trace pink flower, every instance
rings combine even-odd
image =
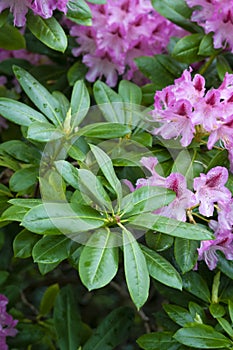
[[[228,173],[227,169],[223,167],[218,166],[213,168],[206,174],[201,173],[199,177],[194,179],[194,189],[196,192],[195,194],[198,201],[200,202],[199,211],[201,214],[208,217],[213,215],[214,209],[214,203],[218,203],[220,201],[229,201],[231,197],[231,192],[224,186],[228,179]]]
[[[228,45],[232,52],[233,49],[233,38],[231,34],[233,27],[233,9],[232,11],[233,1],[231,0],[186,0],[187,4],[191,7],[198,6],[198,9],[194,10],[191,19],[196,22],[203,27],[206,33],[214,32],[213,39],[215,49],[220,48],[224,45]]]
[[[83,61],[89,68],[86,78],[90,81],[97,78],[106,78],[107,85],[115,86],[117,82],[115,75],[123,75],[123,79],[133,79],[138,71],[138,69],[134,61],[135,58],[143,55],[147,55],[151,56],[158,53],[162,53],[165,50],[171,36],[181,36],[185,33],[155,11],[151,4],[150,0],[110,0],[104,5],[90,5],[93,17],[91,28],[75,24],[71,27],[70,34],[75,37],[79,47],[73,49],[73,55],[76,56],[83,54]],[[103,71],[104,66],[109,67]],[[111,78],[108,77],[110,71]]]
[[[218,251],[222,251],[227,259],[229,260],[233,260],[233,236],[229,230],[221,230],[217,229],[215,233],[216,239],[207,241],[202,241],[200,247],[199,249],[198,247],[198,260],[204,260],[210,270],[214,270],[217,265],[218,259],[216,252]],[[212,229],[216,227],[216,225],[212,225]]]
[[[7,303],[8,305],[8,300],[4,295],[0,294],[0,349],[3,350],[8,350],[8,347],[6,343],[6,337],[9,336],[14,337],[17,333],[18,332],[14,327],[17,325],[18,321],[13,319],[13,317],[7,313],[6,309]]]
[[[0,0],[0,14],[4,10],[8,8],[10,9],[10,12],[12,12],[14,17],[14,25],[21,27],[25,25],[26,21],[26,15],[29,9],[33,10],[34,14],[38,15],[44,18],[52,17],[54,10],[58,9],[66,14],[67,9],[66,6],[69,0],[45,0],[47,1],[41,0]]]

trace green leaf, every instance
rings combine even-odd
[[[189,323],[193,322],[193,318],[189,312],[184,308],[180,306],[176,305],[169,304],[165,304],[164,303],[163,308],[171,319],[176,323],[181,326],[184,326]]]
[[[204,56],[199,55],[199,49],[201,42],[203,38],[203,34],[195,33],[197,34],[192,34],[188,36],[186,36],[180,39],[175,46],[173,51],[172,56],[179,61],[185,63],[192,63],[197,62],[203,60]]]
[[[56,125],[61,125],[63,120],[62,115],[59,104],[55,97],[49,93],[49,91],[36,80],[33,76],[23,69],[15,65],[13,69],[17,79],[25,92],[38,109],[51,121]]]
[[[117,123],[105,122],[101,122],[99,123],[95,123],[87,125],[80,129],[77,133],[77,135],[83,135],[87,137],[90,137],[102,139],[113,139],[123,137],[131,133],[131,131],[130,126]]]
[[[13,140],[5,142],[4,143],[0,145],[0,153],[2,150],[11,156],[16,159],[24,162],[25,163],[34,163],[39,164],[41,156],[40,151],[32,146],[31,144],[26,144],[26,143],[19,140]]]
[[[17,221],[21,222],[21,221],[26,213],[27,213],[28,210],[29,209],[16,206],[12,206],[8,208],[3,212],[3,213],[0,219],[0,221]]]
[[[38,179],[38,167],[36,166],[32,166],[30,167],[21,169],[15,172],[10,179],[9,183],[11,191],[15,192],[19,192],[27,190],[29,188],[37,183]]]
[[[71,124],[73,128],[77,127],[82,121],[86,115],[89,109],[90,105],[90,97],[87,89],[85,85],[83,80],[80,80],[75,83],[72,91],[71,100]]]
[[[51,271],[53,271],[60,263],[61,262],[57,262],[55,263],[46,264],[44,263],[38,263],[38,267],[39,271],[43,276]]]
[[[86,2],[83,0],[76,1],[74,0],[69,0],[67,7],[68,10],[66,16],[69,19],[73,22],[83,25],[87,25],[87,26],[92,24],[91,18],[92,18],[91,10],[90,9]]]
[[[88,289],[89,291],[95,289],[101,288],[108,284],[112,280],[116,274],[118,269],[118,248],[111,246],[113,242],[113,238],[110,230],[106,229],[102,229],[95,232],[90,238],[86,244],[81,254],[79,262],[79,271],[82,282]]]
[[[55,300],[59,292],[59,287],[58,283],[57,283],[50,285],[46,290],[42,298],[39,309],[40,316],[44,316],[48,314],[52,309],[54,305]]]
[[[69,82],[70,86],[73,86],[76,81],[82,79],[84,79],[88,70],[88,69],[81,61],[77,61],[70,67],[67,74],[67,78]]]
[[[24,49],[26,48],[26,44],[24,36],[22,35],[18,29],[6,23],[1,26],[0,35],[0,45],[1,49],[10,50],[15,50]]]
[[[100,215],[97,211],[89,207],[81,206],[77,205],[74,203],[45,203],[31,209],[25,216],[22,222],[22,225],[29,230],[36,233],[41,234],[75,234],[80,232],[84,232],[90,230],[103,226],[104,221],[104,217]]]
[[[173,333],[171,332],[154,332],[156,333],[150,332],[152,333],[142,335],[141,337],[137,339],[137,342],[139,346],[143,349],[148,350],[177,350],[180,346],[173,338]]]
[[[214,50],[213,41],[213,34],[212,32],[208,34],[203,36],[202,40],[201,40],[199,48],[198,55],[205,56],[210,56],[216,54],[217,50],[215,48]]]
[[[227,334],[232,338],[233,338],[233,330],[231,324],[225,319],[221,317],[217,318],[217,320],[218,321],[220,325]]]
[[[122,97],[113,90],[106,84],[100,81],[96,81],[94,85],[93,91],[95,99],[104,116],[107,121],[117,123],[124,123],[125,121],[124,105]]]
[[[97,328],[92,335],[84,345],[83,350],[111,350],[116,348],[122,341],[128,337],[130,329],[133,323],[134,317],[134,313],[132,309],[126,306],[115,309],[111,312],[102,322]]]
[[[125,80],[121,80],[119,84],[119,91],[118,89],[119,94],[122,98],[124,102],[126,102],[130,104],[134,104],[139,105],[141,104],[142,94],[140,87],[139,87],[135,84],[129,81]]]
[[[92,145],[90,145],[91,150],[94,155],[99,166],[105,177],[117,195],[118,200],[120,203],[122,196],[122,189],[121,184],[115,173],[112,162],[110,158],[103,150],[96,146]]]
[[[164,257],[152,250],[142,245],[141,244],[141,248],[143,252],[146,259],[146,261],[149,273],[153,278],[164,284],[174,288],[182,290],[182,280],[180,276],[176,270]]]
[[[86,0],[89,2],[95,4],[106,4],[107,0]]]
[[[30,107],[22,103],[8,98],[0,97],[0,114],[6,118],[7,119],[19,125],[26,126],[28,126],[32,124],[32,122],[46,122],[47,120],[43,115]]]
[[[228,308],[231,321],[233,324],[233,301],[232,300],[228,300]]]
[[[2,11],[0,15],[0,28],[6,23],[8,16],[9,12],[8,9],[3,11]]]
[[[142,251],[139,245],[132,234],[128,230],[124,228],[122,232],[123,236],[123,245],[124,261],[124,265],[126,280],[129,292],[132,299],[138,310],[144,304],[148,297],[150,280],[149,279],[149,272],[148,272],[146,260]]]
[[[198,255],[197,248],[199,247],[199,243],[196,241],[194,241],[177,237],[175,238],[174,251],[176,261],[180,268],[183,274],[193,269],[197,261]]]
[[[174,238],[165,234],[160,233],[151,231],[147,231],[145,235],[146,242],[149,248],[158,252],[164,251],[165,250],[169,248],[173,245]]]
[[[205,240],[214,239],[213,234],[202,226],[197,224],[195,225],[179,221],[169,218],[149,213],[142,214],[144,215],[128,218],[130,226],[131,226],[143,229],[148,229],[156,231],[167,234],[173,236],[183,238],[194,240]]]
[[[64,132],[59,128],[50,123],[46,122],[40,123],[36,122],[36,123],[31,124],[28,129],[27,136],[28,139],[37,141],[38,142],[48,142],[54,140],[60,139],[60,138],[64,137]]]
[[[13,196],[11,192],[8,188],[8,187],[2,184],[0,184],[0,196],[14,197]]]
[[[112,209],[112,204],[110,199],[101,182],[98,177],[94,175],[91,171],[84,169],[79,169],[78,171],[79,183],[79,188],[81,193],[84,197],[87,196],[92,201],[94,205],[98,205],[105,212],[107,208],[111,213]]]
[[[142,213],[151,212],[168,204],[173,200],[176,196],[174,192],[160,187],[150,186],[144,186],[140,188],[129,194],[122,199],[121,207],[125,218],[130,216],[135,215]]]
[[[37,242],[39,238],[38,237],[38,236],[24,229],[19,233],[18,233],[13,242],[13,244],[14,256],[18,258],[27,258],[31,256],[33,247]]]
[[[227,276],[231,279],[233,279],[233,261],[231,260],[227,260],[222,252],[218,251],[220,252],[217,252],[218,257],[218,261],[217,265],[218,269],[224,273]]]
[[[167,86],[173,84],[174,80],[180,76],[185,68],[187,68],[186,65],[180,63],[170,56],[166,55],[157,55],[153,57],[144,56],[136,58],[135,61],[140,71],[148,78],[154,83],[153,86],[154,91],[162,89]]]
[[[61,235],[57,236],[52,235],[54,236],[45,236],[38,241],[34,246],[33,250],[32,251],[32,255],[34,262],[38,263],[49,264],[57,263],[62,261],[68,258],[71,241],[70,239],[65,236]]]
[[[68,285],[60,290],[55,302],[54,311],[54,317],[53,315],[54,324],[58,339],[57,342],[60,350],[76,350],[79,348],[81,339],[81,331],[82,326],[77,303],[77,298],[72,288]]]
[[[73,166],[70,162],[64,160],[60,160],[54,162],[55,165],[57,170],[59,173],[69,185],[76,189],[79,189],[79,186],[78,181],[79,183],[78,169]]]
[[[222,305],[214,303],[211,303],[209,307],[209,310],[211,314],[214,318],[219,318],[223,316],[224,316],[225,312],[225,308]]]
[[[186,273],[183,277],[183,287],[190,293],[196,296],[200,299],[206,302],[210,302],[210,292],[207,284],[205,280],[196,272],[192,271],[193,272]]]
[[[160,14],[176,24],[181,27],[191,32],[199,32],[201,31],[200,27],[193,23],[189,20],[190,16],[191,16],[192,10],[189,8],[184,0],[175,0],[177,1],[169,0],[162,0],[164,1],[156,0],[152,0],[152,4],[153,6]]]
[[[223,55],[219,55],[217,58],[216,66],[219,78],[222,80],[224,79],[226,73],[232,74],[233,72],[232,68],[231,68],[230,64],[227,60]]]
[[[182,328],[177,331],[174,336],[177,341],[184,345],[196,348],[205,349],[209,349],[228,348],[232,343],[230,340],[220,333],[216,331],[210,326],[202,324],[194,324],[192,327]]]
[[[54,50],[64,53],[67,47],[67,38],[65,33],[63,29],[57,20],[53,17],[45,19],[40,16],[35,15],[30,11],[27,16],[27,25],[33,35],[47,46]]]

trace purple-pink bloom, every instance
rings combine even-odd
[[[53,11],[57,9],[65,13],[66,13],[68,0],[45,0],[47,1],[41,0],[0,0],[0,14],[4,10],[8,8],[10,9],[10,12],[12,12],[14,17],[14,25],[20,27],[24,26],[26,22],[26,15],[29,9],[33,11],[35,15],[38,15],[44,18],[49,18],[53,16]]]
[[[215,234],[216,238],[214,240],[202,241],[200,247],[199,249],[198,247],[198,260],[204,260],[210,270],[212,270],[216,268],[218,260],[218,257],[216,253],[218,251],[222,251],[224,254],[226,259],[231,260],[233,260],[233,235],[230,230],[222,229],[220,229],[218,224],[212,220],[211,219],[210,226],[211,228],[215,230]]]
[[[74,24],[69,23],[71,36],[75,36],[78,46],[72,50],[74,56],[83,55],[83,61],[89,69],[86,78],[91,82],[98,78],[106,77],[108,85],[115,86],[119,75],[126,79],[133,79],[137,77],[138,69],[134,61],[135,58],[144,55],[151,56],[164,52],[171,36],[184,36],[184,31],[179,28],[156,12],[152,6],[150,0],[108,0],[105,5],[90,4],[93,17],[91,27]]]
[[[3,350],[8,350],[8,347],[6,343],[6,337],[10,336],[13,337],[17,334],[18,331],[15,328],[18,322],[18,320],[14,320],[12,316],[7,313],[6,309],[7,303],[8,305],[8,300],[5,295],[0,294],[0,349]]]
[[[193,13],[191,19],[196,22],[202,27],[204,28],[206,34],[211,32],[215,33],[213,35],[214,46],[217,50],[217,48],[221,48],[228,45],[233,53],[233,38],[231,34],[233,29],[233,1],[231,0],[185,0],[189,7],[199,6]]]
[[[213,168],[206,174],[201,173],[200,176],[194,179],[194,189],[196,192],[195,194],[198,201],[200,202],[199,211],[202,215],[209,217],[213,215],[214,209],[214,203],[229,201],[231,198],[231,192],[225,186],[228,179],[228,172],[226,168],[219,166]]]

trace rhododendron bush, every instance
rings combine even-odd
[[[55,350],[135,350],[233,349],[233,72],[233,1],[208,0],[20,0],[0,0],[0,282],[0,350]]]

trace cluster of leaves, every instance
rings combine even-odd
[[[125,80],[120,81],[117,89],[113,90],[101,81],[86,85],[83,79],[86,71],[80,60],[72,60],[70,54],[73,42],[68,42],[66,33],[55,17],[45,20],[28,13],[25,35],[7,23],[8,11],[1,14],[0,47],[10,50],[24,48],[46,55],[54,61],[54,65],[33,67],[29,62],[19,59],[8,59],[0,64],[0,73],[17,79],[23,91],[20,96],[7,87],[0,90],[0,114],[9,121],[9,129],[1,133],[0,166],[2,183],[0,187],[0,255],[0,291],[9,298],[12,315],[19,320],[18,335],[8,341],[12,349],[59,349],[63,350],[114,349],[123,343],[121,349],[135,349],[135,338],[140,348],[148,350],[187,349],[233,349],[233,306],[232,291],[233,265],[220,252],[217,270],[212,272],[200,263],[198,271],[193,271],[197,263],[197,249],[201,240],[214,239],[212,233],[201,219],[195,225],[152,214],[156,210],[170,203],[176,197],[173,191],[158,187],[144,186],[130,193],[123,180],[127,179],[134,183],[138,178],[145,177],[139,160],[144,156],[157,156],[161,167],[161,173],[181,172],[190,186],[193,178],[217,165],[228,166],[227,152],[221,149],[208,150],[195,140],[188,149],[180,150],[175,141],[164,144],[149,132],[148,116],[155,91],[172,83],[189,64],[197,62],[199,71],[205,76],[209,87],[219,84],[226,71],[231,72],[232,54],[214,49],[211,35],[205,35],[200,27],[190,21],[191,11],[182,0],[151,1],[155,9],[170,20],[189,31],[188,35],[177,41],[174,37],[170,42],[168,54],[137,58],[136,62],[141,71],[152,82],[142,87]],[[91,13],[86,1],[69,1],[67,18],[79,24],[90,25]],[[226,186],[233,192],[232,174]],[[161,312],[161,298],[168,301]]]

